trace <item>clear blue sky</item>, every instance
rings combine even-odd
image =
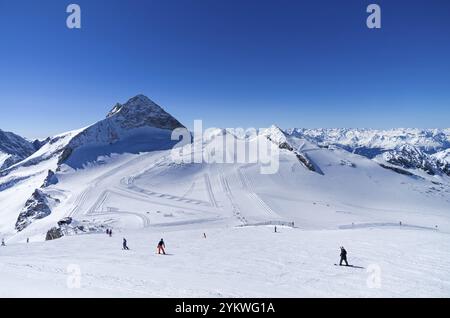
[[[450,127],[450,0],[312,0],[308,1],[252,0],[0,0],[0,128],[30,137],[41,137],[85,126],[103,118],[114,102],[122,102],[139,93],[147,95],[190,128],[194,119],[203,119],[206,126],[235,127],[265,127],[273,123],[283,127],[355,127],[378,128],[403,127]],[[366,5],[377,2],[382,7],[382,30],[369,30],[366,26]],[[66,29],[66,5],[77,2],[82,8],[82,30]]]

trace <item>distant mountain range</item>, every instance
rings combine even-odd
[[[429,129],[401,128],[386,130],[362,129],[308,129],[297,128],[285,130],[288,135],[306,139],[316,144],[321,147],[338,147],[379,162],[385,162],[391,165],[397,166],[408,169],[420,169],[431,175],[444,173],[449,175],[450,161],[450,129]]]

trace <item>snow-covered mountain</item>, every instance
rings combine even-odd
[[[36,151],[37,149],[35,145],[24,138],[13,133],[0,130],[0,170],[4,169],[26,158]]]
[[[20,167],[36,165],[45,160],[58,158],[58,163],[64,162],[75,168],[80,168],[84,164],[94,160],[101,155],[105,155],[115,152],[135,152],[150,151],[160,149],[170,149],[174,143],[167,139],[173,129],[184,126],[147,97],[143,95],[137,95],[129,100],[124,104],[116,104],[104,119],[87,127],[48,138],[41,146],[39,150],[16,165],[7,170],[3,175]]]
[[[390,168],[399,173],[410,173],[402,169],[413,170],[420,170],[425,172],[430,175],[441,174],[450,175],[446,165],[442,158],[436,155],[442,152],[442,157],[450,147],[450,129],[400,129],[382,130],[360,129],[306,129],[297,128],[286,130],[286,133],[292,136],[306,139],[317,144],[322,147],[339,147],[353,153],[361,155],[379,162],[383,167]]]
[[[361,129],[350,129],[346,128],[338,129],[312,129],[296,128],[287,130],[288,134],[310,140],[322,146],[334,145],[342,147],[352,152],[372,158],[387,150],[392,150],[404,144],[407,144],[415,147],[426,153],[434,153],[438,151],[450,148],[450,129],[414,129],[402,128],[387,130]]]
[[[376,161],[383,161],[391,165],[397,166],[406,170],[413,169],[418,169],[423,171],[430,175],[434,175],[440,173],[440,168],[432,158],[432,157],[415,147],[408,144],[404,144],[399,146],[392,150],[387,151],[383,153],[375,158]]]
[[[73,202],[66,198],[73,197],[72,184],[66,181],[95,169],[101,170],[99,166],[114,167],[110,162],[114,156],[125,158],[143,153],[151,153],[152,160],[147,164],[152,167],[154,153],[160,151],[169,151],[177,142],[171,140],[172,129],[185,126],[144,95],[137,95],[123,104],[116,104],[104,119],[85,128],[65,133],[49,138],[40,144],[40,149],[21,161],[0,172],[0,196],[14,190],[21,191],[20,200],[16,199],[10,202],[10,209],[15,212],[7,214],[16,230],[22,231],[35,222],[45,218],[54,222],[67,216],[68,211],[82,208],[70,205],[75,203],[81,205],[78,201]],[[309,177],[308,172],[320,176],[320,180],[327,180],[330,175],[326,167],[336,166],[339,175],[351,179],[352,170],[366,174],[366,169],[377,167],[375,175],[381,174],[386,177],[382,182],[392,183],[391,178],[407,177],[406,183],[416,182],[411,177],[419,177],[422,183],[432,182],[444,185],[448,183],[448,166],[446,161],[448,152],[444,151],[430,155],[430,153],[448,146],[449,130],[431,130],[399,129],[388,131],[381,131],[346,129],[297,129],[284,131],[275,125],[255,136],[236,136],[224,129],[212,130],[206,138],[206,144],[202,146],[209,157],[234,156],[227,150],[220,149],[223,145],[222,141],[226,138],[229,149],[233,149],[235,142],[258,142],[261,137],[276,145],[281,152],[281,162],[289,158],[288,162],[294,159],[293,172],[298,164]],[[155,162],[171,171],[175,166],[166,153]],[[296,173],[284,179],[283,183],[277,185],[272,191],[286,193],[285,187]],[[380,190],[366,188],[372,180],[361,181],[357,191],[364,189],[373,194]],[[190,164],[186,166],[197,171],[201,165]],[[266,210],[271,210],[266,203],[261,203]],[[346,197],[349,188],[341,194]],[[324,193],[313,193],[319,197]],[[301,185],[311,187],[307,182]],[[164,175],[172,172],[160,172]],[[187,156],[192,156],[189,149]],[[440,191],[447,191],[445,186]],[[243,167],[237,166],[240,172]],[[334,191],[341,192],[337,187]],[[193,177],[187,176],[188,181]]]
[[[447,149],[436,153],[431,156],[436,163],[440,170],[450,176],[450,149]]]
[[[49,185],[58,181],[54,173],[64,169],[75,170],[84,168],[96,162],[102,157],[106,157],[116,154],[148,152],[159,150],[171,149],[176,142],[171,140],[172,129],[184,126],[155,103],[143,95],[137,95],[123,104],[116,104],[104,119],[88,127],[51,137],[41,144],[41,148],[21,161],[0,172],[0,191],[12,188],[16,189],[21,185],[32,181],[32,185],[23,188],[24,192],[19,200],[14,200],[14,207],[22,206],[15,225],[16,230],[21,231],[35,220],[42,219],[51,213],[50,201],[53,208],[59,203],[59,199],[54,198],[44,190]],[[49,183],[49,177],[52,177],[53,181]]]
[[[226,129],[212,129],[205,133],[200,148],[204,161],[174,160],[172,130],[183,125],[145,96],[139,95],[125,103],[115,105],[105,118],[87,127],[52,137],[40,144],[40,149],[21,161],[0,172],[0,233],[5,236],[8,247],[2,255],[5,259],[0,295],[11,289],[19,295],[37,285],[45,295],[62,294],[72,296],[82,292],[88,295],[203,296],[355,296],[369,297],[373,296],[450,295],[450,286],[444,279],[450,275],[450,260],[448,253],[450,226],[450,177],[444,171],[449,157],[448,130],[395,130],[386,132],[363,130],[283,130],[276,126],[243,136]],[[367,271],[355,273],[332,266],[342,243],[349,250],[352,263],[368,268],[374,264],[381,266],[383,271],[383,289],[367,289]],[[263,142],[267,142],[279,151],[277,172],[263,175],[260,168],[268,162],[237,160],[236,149],[245,149],[247,159],[254,156]],[[67,262],[83,266],[83,278],[87,283],[79,290],[67,290],[54,275],[66,272]],[[158,259],[150,251],[154,240],[163,237],[168,240],[171,257]],[[176,149],[183,159],[195,158],[198,149],[190,144]],[[125,255],[120,249],[123,236],[130,241],[131,251]],[[85,235],[103,233],[107,227],[121,236]],[[20,290],[14,288],[22,275],[29,277]],[[426,276],[417,271],[417,261],[421,262],[422,270],[433,274]],[[61,237],[51,243],[42,241]]]

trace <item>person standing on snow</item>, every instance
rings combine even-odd
[[[123,249],[125,250],[129,250],[128,246],[127,245],[127,241],[124,237],[123,239]]]
[[[109,236],[112,237],[112,230],[110,228],[109,232]]]
[[[165,251],[165,244],[163,240],[163,239],[162,237],[158,244],[157,248],[158,252],[159,255],[161,252],[162,251],[164,255],[166,254]]]
[[[6,246],[4,239],[3,237],[2,239],[1,246]]]
[[[340,249],[341,249],[340,256],[340,261],[339,265],[342,266],[342,262],[344,261],[346,265],[347,266],[348,266],[347,257],[347,252],[344,247],[341,246]]]

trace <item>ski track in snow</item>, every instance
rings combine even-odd
[[[207,189],[208,195],[212,206],[217,207],[218,207],[217,201],[216,200],[214,196],[214,193],[212,189],[211,184],[210,177],[208,173],[206,173],[204,174],[205,182]]]
[[[122,213],[135,216],[142,221],[142,226],[146,227],[150,226],[150,221],[146,213],[120,210],[104,212],[97,210],[105,201],[110,194],[120,195],[125,198],[128,196],[123,192],[127,192],[139,195],[141,201],[156,204],[162,206],[199,211],[198,209],[192,208],[188,205],[209,207],[212,206],[217,207],[212,190],[210,187],[209,177],[206,177],[209,194],[211,202],[204,201],[143,189],[133,184],[136,178],[152,169],[146,169],[145,171],[127,178],[120,178],[120,184],[107,186],[108,190],[104,190],[100,194],[95,190],[103,188],[99,184],[107,184],[111,177],[121,176],[120,175],[123,168],[146,160],[146,155],[140,155],[140,156],[106,172],[93,180],[89,186],[78,196],[74,202],[72,210],[66,215],[74,218],[78,218],[82,215],[86,216],[113,215],[119,216]],[[204,218],[200,220],[192,220],[191,223],[195,223],[209,221],[216,221],[218,216],[211,218]],[[88,207],[88,198],[98,196],[93,204]],[[190,221],[177,221],[172,223],[175,226],[182,224],[188,224]],[[170,226],[170,222],[159,223],[158,226]],[[109,188],[114,186],[115,190]],[[134,196],[133,200],[137,200]]]
[[[225,176],[222,171],[222,173],[220,173],[220,179],[222,186],[223,190],[225,193],[230,203],[232,208],[233,214],[241,223],[245,225],[248,223],[245,217],[243,216],[241,211],[236,203],[228,183],[228,181]]]
[[[245,173],[244,174],[243,168],[238,168],[237,171],[239,177],[242,184],[244,190],[246,191],[248,196],[255,202],[256,206],[260,208],[264,211],[266,212],[268,217],[277,218],[279,218],[279,216],[260,198],[253,189],[254,189],[253,185],[251,181]]]

